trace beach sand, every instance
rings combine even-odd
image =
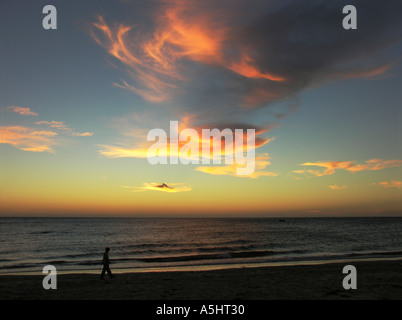
[[[166,300],[172,299],[183,300],[249,300],[326,299],[383,299],[402,300],[402,261],[378,261],[374,262],[360,261],[359,262],[337,263],[316,265],[244,268],[209,271],[132,273],[118,274],[112,279],[99,280],[99,275],[91,274],[73,274],[57,275],[57,290],[43,290],[42,281],[45,275],[0,275],[0,299],[22,299],[26,300],[35,299],[103,299]],[[341,272],[346,264],[353,264],[357,269],[357,290],[343,290],[342,282],[345,275]]]

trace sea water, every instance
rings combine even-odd
[[[40,272],[45,265],[54,265],[58,271],[80,271],[87,270],[97,272],[101,269],[101,261],[105,247],[110,247],[111,270],[148,271],[219,268],[273,264],[279,265],[283,264],[314,263],[326,261],[362,259],[379,259],[402,258],[402,218],[298,218],[276,219],[272,218],[212,219],[100,218],[0,218],[0,273]]]

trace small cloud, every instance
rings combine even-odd
[[[341,190],[346,189],[349,187],[345,185],[341,186],[335,185],[330,185],[332,186],[327,186],[332,190]]]
[[[295,170],[291,172],[290,171],[289,176],[292,178],[296,180],[301,180],[305,178],[309,178],[311,177],[307,174],[306,170]]]
[[[69,129],[68,126],[65,125],[64,122],[60,121],[39,121],[35,123],[40,125],[43,124],[50,126],[49,127],[60,129],[67,130]]]
[[[91,132],[85,132],[83,133],[72,133],[73,136],[78,136],[82,137],[87,136],[92,136],[95,134]]]
[[[81,136],[79,137],[88,136],[93,136],[93,133],[91,132],[86,132],[82,133],[76,132],[68,125],[66,124],[62,121],[39,121],[35,123],[39,125],[46,125],[50,127],[51,128],[57,129],[63,131],[72,136]]]
[[[401,189],[402,187],[402,181],[391,181],[389,182],[385,182],[373,183],[373,185],[377,185],[387,189],[390,188],[394,188]]]
[[[238,169],[247,166],[245,165],[240,165],[236,163],[231,164],[223,166],[201,166],[196,168],[197,171],[214,175],[228,175],[232,176],[250,178],[254,179],[258,178],[262,176],[266,176],[275,177],[279,175],[278,173],[268,171],[264,171],[265,168],[271,164],[269,160],[270,158],[268,154],[264,154],[256,157],[254,161],[254,170],[252,174],[246,175],[238,175]]]
[[[147,151],[148,149],[144,147],[145,148],[128,148],[124,146],[101,145],[100,145],[96,145],[101,148],[103,149],[99,151],[100,155],[109,158],[140,158],[147,159],[148,156]]]
[[[129,189],[133,192],[155,191],[159,191],[173,193],[183,192],[187,192],[193,190],[189,187],[185,186],[181,183],[172,183],[168,185],[169,184],[163,183],[144,183],[142,187],[122,186],[122,188]]]
[[[38,116],[39,114],[35,112],[31,111],[31,109],[27,107],[9,106],[7,109],[20,114],[21,115],[25,115]]]

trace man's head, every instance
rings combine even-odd
[[[110,250],[110,248],[108,247],[106,247],[105,252],[109,252]]]

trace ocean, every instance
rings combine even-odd
[[[387,259],[402,258],[402,218],[287,218],[282,220],[274,218],[214,219],[94,218],[0,218],[0,274],[19,273],[41,273],[44,265],[54,265],[59,272],[101,272],[101,261],[105,247],[110,247],[111,270],[115,272],[131,271],[136,272],[182,270],[204,270],[236,267],[312,263],[318,263],[330,261],[346,261],[360,259]]]

